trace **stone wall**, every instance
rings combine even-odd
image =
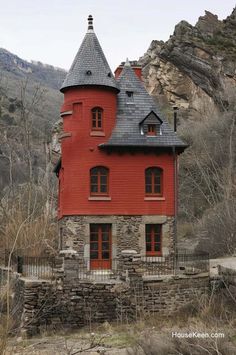
[[[170,315],[179,310],[185,305],[196,300],[200,300],[202,296],[208,295],[209,287],[209,277],[184,278],[176,280],[172,279],[159,281],[141,281],[131,284],[123,282],[114,283],[102,282],[98,283],[90,282],[78,282],[78,279],[71,282],[66,282],[58,289],[56,285],[48,282],[32,281],[20,279],[19,281],[22,304],[22,309],[18,308],[20,323],[21,332],[29,336],[35,335],[45,330],[60,330],[81,328],[86,325],[90,326],[95,323],[118,321],[123,322],[134,321],[145,316],[149,316],[155,314]]]
[[[201,302],[201,297],[207,297],[210,290],[209,277],[203,276],[192,278],[184,278],[176,279],[172,278],[152,281],[144,280],[132,284],[127,288],[120,289],[119,295],[117,295],[117,306],[116,311],[118,320],[124,321],[131,320],[136,320],[141,318],[158,314],[166,316],[172,315],[186,305],[193,302]]]
[[[45,329],[50,330],[73,328],[77,328],[99,322],[126,321],[132,321],[144,316],[159,313],[169,315],[178,310],[187,303],[200,299],[201,295],[207,295],[209,288],[209,275],[198,275],[190,277],[184,276],[177,278],[175,276],[162,278],[142,275],[142,265],[140,255],[130,250],[121,253],[121,262],[122,266],[116,279],[109,279],[105,281],[81,279],[78,269],[80,258],[78,253],[66,250],[63,256],[56,258],[55,280],[31,280],[24,278],[18,279],[15,291],[15,298],[19,303],[18,321],[21,331],[30,336],[36,334]]]
[[[200,301],[201,297],[208,295],[210,285],[209,282],[209,277],[204,276],[184,277],[177,279],[172,278],[167,280],[163,279],[162,282],[144,280],[143,289],[143,296],[144,309],[146,313],[163,313],[169,315],[176,311],[177,311],[187,304],[197,300]]]
[[[18,314],[21,315],[19,324],[21,333],[29,336],[36,335],[42,328],[50,323],[50,319],[57,313],[57,306],[57,299],[56,293],[51,282],[47,280],[35,280],[24,278],[20,278],[18,281],[17,287],[15,291],[15,295],[17,295],[20,301]]]
[[[70,216],[64,217],[59,221],[61,238],[61,248],[64,249],[68,248],[76,250],[81,256],[89,257],[89,226],[92,222],[96,224],[103,223],[112,224],[112,258],[120,257],[119,256],[122,250],[129,249],[131,248],[142,254],[145,254],[145,224],[162,224],[162,251],[164,256],[167,255],[172,254],[174,249],[174,217],[153,215],[148,215],[144,216]]]
[[[179,276],[169,275],[168,276],[144,275],[143,270],[142,261],[139,254],[131,253],[131,251],[124,251],[121,256],[123,266],[121,275],[121,279],[126,280],[126,287],[122,286],[117,287],[117,306],[116,310],[118,319],[123,320],[133,320],[141,317],[158,313],[160,314],[169,315],[179,310],[186,304],[196,301],[200,301],[202,296],[207,297],[210,289],[210,282],[209,275],[205,273],[189,276],[183,275]],[[125,278],[124,276],[124,270],[128,271]]]
[[[112,291],[114,284],[102,283],[97,284],[92,282],[81,282],[78,280],[64,282],[63,286],[58,287],[55,283],[40,280],[36,281],[25,279],[19,279],[19,292],[21,293],[23,306],[21,312],[21,321],[20,328],[22,333],[31,336],[36,334],[45,330],[61,330],[79,328],[86,325],[99,322],[112,321],[116,320],[116,300]]]

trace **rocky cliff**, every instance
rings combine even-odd
[[[190,117],[197,114],[200,116],[206,115],[206,111],[211,112],[228,108],[230,97],[235,92],[236,80],[236,7],[230,16],[221,22],[218,17],[206,11],[205,16],[201,16],[195,26],[183,21],[176,25],[174,32],[167,42],[153,40],[148,50],[140,60],[143,67],[143,73],[146,87],[150,93],[158,98],[164,108],[170,105],[175,105],[182,109],[182,117]]]

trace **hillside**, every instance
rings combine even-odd
[[[18,57],[17,55],[13,54],[5,49],[0,48],[0,69],[2,74],[6,74],[6,72],[16,75],[14,76],[23,79],[27,78],[33,81],[40,83],[44,86],[57,90],[59,89],[61,84],[65,77],[66,71],[62,69],[53,67],[52,65],[44,64],[40,62],[34,61],[29,62]]]
[[[24,182],[26,177],[27,155],[27,151],[30,147],[32,159],[34,163],[34,175],[38,175],[38,172],[45,169],[45,154],[46,144],[51,138],[51,132],[53,125],[59,118],[59,111],[62,100],[62,96],[58,89],[66,74],[64,70],[55,68],[38,62],[30,63],[9,52],[4,49],[0,49],[0,124],[1,128],[0,135],[0,169],[1,173],[0,180],[0,189],[9,184],[11,178],[15,183]],[[12,165],[12,170],[10,174],[10,165]]]

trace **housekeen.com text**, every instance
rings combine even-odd
[[[225,336],[225,334],[223,333],[216,333],[194,332],[184,333],[176,332],[172,332],[172,338],[176,337],[179,338],[224,338]]]

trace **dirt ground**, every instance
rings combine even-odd
[[[73,355],[80,354],[93,355],[97,354],[110,355],[132,355],[137,353],[132,350],[133,337],[126,333],[113,333],[109,332],[101,333],[86,333],[84,329],[82,332],[77,332],[67,335],[56,335],[36,337],[29,339],[24,339],[21,337],[11,339],[8,345],[6,355],[29,355],[33,354],[38,355]],[[139,352],[140,355],[144,353]]]

